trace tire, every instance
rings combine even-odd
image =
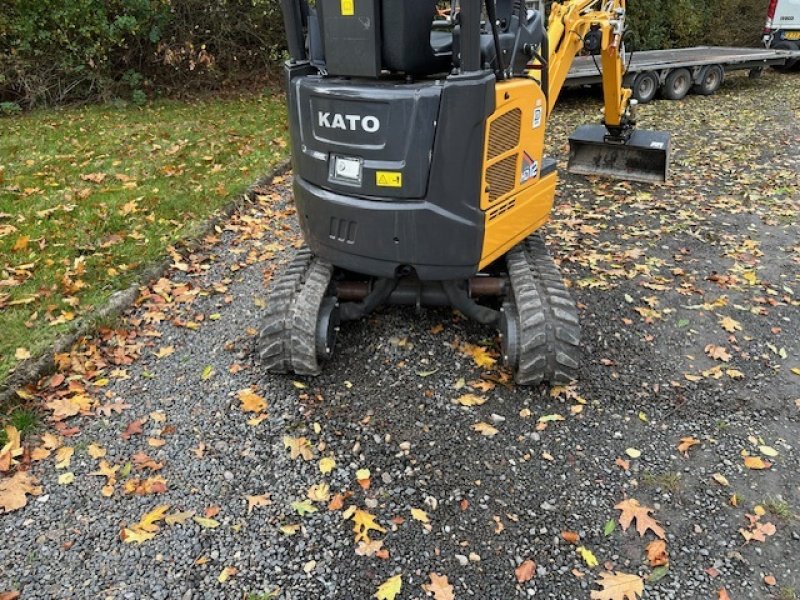
[[[776,50],[785,50],[796,51],[800,50],[800,45],[794,42],[784,40],[776,43],[771,46],[771,49]],[[783,72],[787,72],[793,70],[795,66],[800,65],[800,59],[790,59],[782,66],[774,66],[773,69]]]
[[[639,103],[644,104],[651,102],[655,97],[658,91],[659,86],[659,82],[657,74],[653,72],[642,72],[636,76],[632,86],[633,96]]]
[[[689,92],[693,84],[692,77],[688,69],[682,68],[673,70],[669,73],[662,88],[662,94],[666,99],[673,100],[682,100]]]
[[[702,95],[712,95],[718,91],[724,81],[725,75],[724,69],[719,65],[708,65],[701,70],[699,77],[699,83],[693,86],[692,91],[697,94]]]

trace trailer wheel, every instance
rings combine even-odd
[[[671,71],[667,76],[664,84],[662,87],[662,93],[664,97],[670,100],[682,100],[688,93],[693,85],[691,74],[688,69],[682,68]]]
[[[701,70],[699,77],[699,83],[693,86],[693,92],[702,95],[713,95],[720,87],[724,80],[724,69],[718,65],[708,65]]]
[[[784,40],[776,43],[771,46],[771,49],[776,50],[788,50],[797,52],[800,48],[798,44],[793,42]],[[791,70],[800,63],[800,59],[793,58],[786,61],[785,65],[775,65],[773,68],[779,71],[785,72]]]
[[[652,72],[643,72],[635,77],[633,84],[633,96],[639,103],[644,104],[651,102],[655,98],[659,85],[659,81],[657,75]]]

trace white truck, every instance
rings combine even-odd
[[[770,0],[768,8],[767,19],[763,39],[766,46],[773,49],[795,51],[800,51],[800,0]],[[795,58],[786,62],[783,68],[787,70],[792,69],[800,64],[800,59]]]

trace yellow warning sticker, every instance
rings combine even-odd
[[[389,187],[398,188],[402,187],[402,172],[386,171],[376,171],[376,185],[382,187]]]
[[[341,0],[341,12],[342,16],[352,16],[355,14],[354,5],[355,0]]]

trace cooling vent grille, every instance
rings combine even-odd
[[[517,147],[520,139],[522,111],[518,108],[509,111],[500,116],[491,123],[490,127],[489,136],[488,159],[492,159]]]
[[[488,167],[486,178],[489,189],[489,200],[491,204],[514,189],[516,184],[517,158],[516,153],[503,159]]]
[[[493,220],[512,209],[516,203],[516,198],[512,198],[498,206],[489,213],[489,221]]]

